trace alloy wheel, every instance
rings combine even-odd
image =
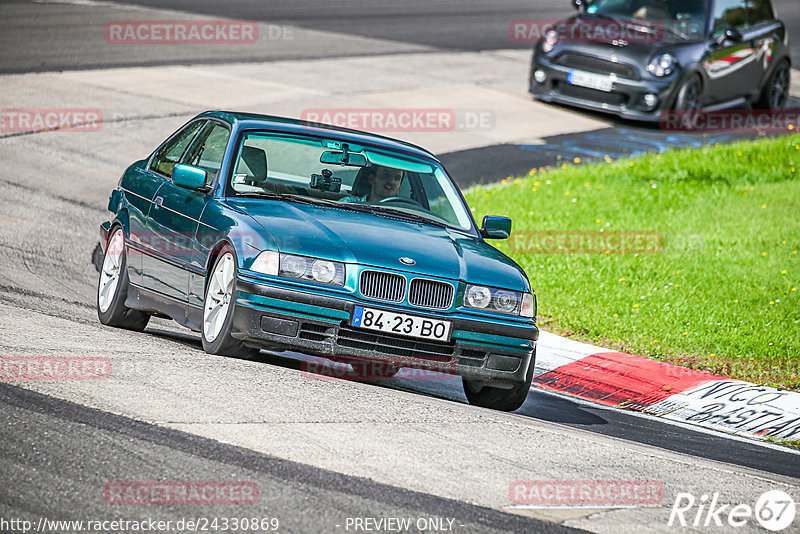
[[[219,336],[228,314],[233,292],[235,273],[234,259],[232,253],[225,253],[217,263],[207,288],[204,309],[203,330],[206,341],[212,342]]]
[[[772,86],[770,89],[770,97],[769,101],[771,109],[782,109],[786,102],[788,96],[789,86],[789,69],[783,65],[776,73]]]
[[[695,77],[685,83],[680,89],[676,107],[678,111],[693,112],[700,110],[700,103],[701,85],[699,79]]]
[[[122,230],[117,230],[109,241],[101,270],[100,281],[98,285],[98,305],[101,312],[105,313],[110,307],[113,301],[120,279],[124,248],[124,238]]]

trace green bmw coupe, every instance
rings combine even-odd
[[[524,270],[485,240],[509,238],[512,220],[504,217],[485,217],[479,229],[458,189],[434,154],[410,144],[362,132],[268,116],[214,111],[200,114],[174,133],[148,157],[129,166],[108,200],[112,218],[101,225],[102,264],[97,293],[97,313],[102,324],[142,331],[152,315],[170,318],[200,334],[207,353],[246,356],[263,349],[278,351],[291,350],[348,363],[380,362],[388,377],[405,367],[440,371],[460,375],[470,404],[507,411],[518,409],[527,397],[533,372],[538,335],[535,297]]]

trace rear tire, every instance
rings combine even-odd
[[[240,341],[231,336],[232,326],[235,306],[236,284],[236,261],[234,249],[229,245],[225,245],[220,251],[206,281],[206,287],[203,310],[203,321],[201,327],[201,334],[203,349],[210,354],[231,356],[248,359],[257,355],[259,351],[246,346]]]
[[[524,382],[515,385],[510,389],[503,389],[495,387],[485,386],[479,386],[473,381],[468,380],[462,377],[462,382],[465,395],[470,405],[478,406],[491,409],[510,412],[516,410],[522,406],[527,398],[530,389],[535,363],[535,350],[534,352]]]
[[[773,110],[779,110],[784,109],[788,101],[790,85],[790,66],[788,60],[783,59],[776,67],[762,91],[758,101],[756,103],[756,107],[760,109]]]
[[[102,261],[96,296],[96,306],[100,322],[105,325],[137,331],[143,331],[150,319],[150,314],[125,307],[129,285],[124,240],[124,233],[121,227],[116,227],[109,237]]]

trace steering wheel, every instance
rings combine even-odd
[[[415,199],[409,197],[397,196],[393,196],[391,197],[387,197],[379,201],[379,203],[392,202],[397,202],[411,204],[419,207],[425,209],[423,205]]]

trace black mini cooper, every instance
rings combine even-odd
[[[544,102],[556,102],[611,113],[633,120],[658,121],[664,111],[693,112],[752,106],[765,109],[782,109],[787,103],[790,81],[790,62],[787,33],[784,24],[777,19],[769,0],[572,0],[579,13],[547,29],[535,46],[530,73],[530,92]]]

